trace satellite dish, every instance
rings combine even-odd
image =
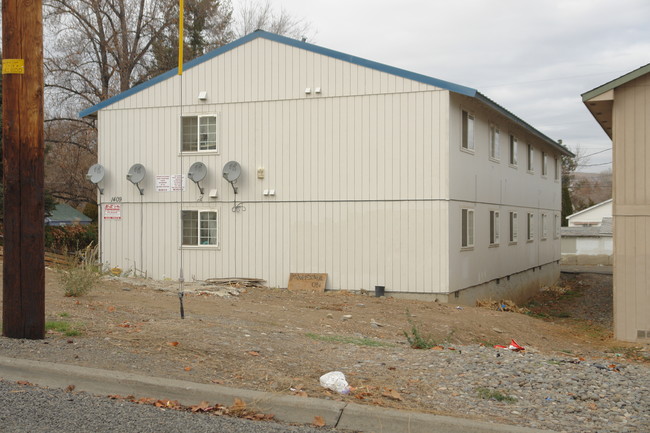
[[[235,161],[230,161],[226,163],[223,169],[223,177],[229,182],[234,182],[240,177],[241,173],[241,167],[239,163]]]
[[[207,168],[205,164],[201,162],[194,162],[190,167],[188,174],[188,178],[197,184],[201,194],[203,195],[204,191],[199,182],[203,180],[207,174]]]
[[[241,173],[241,167],[239,163],[235,161],[228,161],[224,166],[222,171],[222,175],[232,186],[236,195],[237,193],[237,189],[235,186],[236,181],[240,177]]]
[[[91,166],[86,176],[86,179],[97,185],[100,182],[104,179],[105,175],[105,170],[102,165],[97,163]],[[103,194],[103,188],[97,186],[101,194]]]
[[[140,188],[139,184],[144,178],[146,174],[146,168],[141,164],[137,163],[132,165],[126,177],[127,179],[137,187],[142,196],[144,189]]]

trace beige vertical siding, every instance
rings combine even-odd
[[[614,163],[614,262],[615,266],[614,279],[614,297],[615,337],[622,340],[636,341],[640,330],[650,339],[650,315],[647,310],[650,303],[650,286],[648,278],[648,269],[650,265],[647,246],[650,242],[650,188],[650,113],[650,75],[646,75],[615,89],[613,141]]]
[[[555,179],[553,160],[558,154],[546,144],[506,118],[468,98],[455,95],[452,99],[450,110],[450,195],[449,217],[450,221],[449,257],[450,263],[450,292],[477,285],[559,260],[561,256],[561,242],[555,231],[555,215],[561,215],[561,183]],[[471,152],[461,150],[461,110],[475,113],[474,136],[475,150]],[[474,208],[474,247],[470,249],[461,249],[461,208]],[[489,157],[488,140],[489,126],[492,122],[500,128],[500,158],[495,161]],[[499,211],[500,240],[498,246],[490,244],[490,211]],[[509,243],[509,214],[512,210],[518,214],[518,239],[516,243]],[[509,134],[518,137],[518,163],[515,167],[509,164]],[[532,241],[527,240],[527,215],[530,211],[534,216],[534,237]],[[529,143],[534,146],[533,171],[527,171],[527,147]],[[542,177],[542,151],[547,152],[549,159],[548,174]],[[542,214],[547,214],[547,238],[542,237]]]
[[[418,292],[444,292],[447,288],[447,189],[447,143],[448,92],[273,42],[259,39],[227,53],[193,69],[114,104],[100,112],[100,159],[108,173],[102,202],[122,201],[122,221],[103,221],[102,242],[103,259],[112,266],[133,267],[133,262],[150,276],[177,278],[182,264],[185,280],[234,275],[265,278],[271,286],[286,286],[289,272],[328,272],[330,288],[356,290],[385,284],[387,291]],[[179,107],[174,106],[181,96],[181,79],[183,83],[183,112],[218,115],[218,152],[179,154]],[[219,211],[219,248],[196,247],[180,249],[180,208]],[[197,187],[189,180],[184,192],[155,192],[154,176],[186,173],[191,163],[201,160],[208,166],[208,177],[201,183],[207,192],[216,188],[219,198],[200,201]],[[237,196],[221,177],[221,169],[228,160],[238,160],[244,168]],[[124,177],[134,162],[144,163],[148,173],[143,197]],[[195,99],[201,89],[208,91],[208,100],[201,104]],[[305,87],[321,87],[321,94],[304,94]],[[232,212],[234,199],[244,205],[246,211]],[[256,178],[259,166],[265,169],[265,179]],[[262,195],[265,189],[275,189],[275,197]]]

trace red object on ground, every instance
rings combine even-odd
[[[525,348],[521,346],[513,339],[512,338],[509,346],[497,345],[495,345],[494,348],[505,349],[511,350],[514,351],[523,351],[526,349]]]

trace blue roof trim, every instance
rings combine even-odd
[[[569,150],[536,129],[500,105],[480,93],[475,89],[409,71],[347,54],[305,42],[261,30],[258,30],[184,64],[184,70],[188,70],[207,61],[258,38],[262,38],[298,48],[354,64],[447,90],[463,95],[474,98],[495,109],[532,132],[540,138],[567,156],[574,156]],[[79,116],[84,117],[92,114],[119,101],[176,75],[178,68],[174,69],[152,79],[80,112]]]
[[[188,70],[198,65],[257,38],[262,38],[281,43],[358,65],[437,87],[468,96],[473,97],[477,94],[477,90],[453,83],[365,59],[290,38],[265,31],[259,30],[192,60],[184,65],[184,70]],[[177,75],[178,67],[99,103],[80,112],[79,117],[85,117],[132,95]]]
[[[575,157],[575,156],[569,149],[552,139],[535,128],[508,110],[486,96],[477,91],[476,98],[497,111],[529,130],[535,135],[546,142],[566,156]]]

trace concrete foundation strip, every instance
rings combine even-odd
[[[316,416],[322,417],[328,426],[365,432],[384,433],[406,432],[413,433],[553,433],[548,430],[540,430],[517,426],[503,425],[443,416],[313,398],[302,397],[231,388],[218,385],[196,383],[164,378],[150,377],[137,374],[46,362],[5,357],[0,356],[0,378],[12,381],[24,380],[39,386],[64,389],[73,384],[75,390],[102,396],[116,395],[175,400],[184,405],[194,405],[204,401],[230,406],[234,404],[235,398],[243,400],[248,406],[265,413],[273,413],[277,420],[284,422],[311,424]]]

